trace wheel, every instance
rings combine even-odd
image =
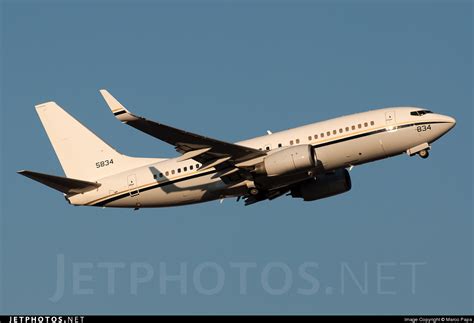
[[[418,153],[421,158],[425,159],[429,157],[429,153],[428,150],[424,149],[425,150],[422,150]]]
[[[254,196],[258,195],[259,194],[259,190],[256,188],[251,188],[249,191],[250,194]]]

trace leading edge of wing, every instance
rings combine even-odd
[[[211,138],[183,130],[176,128],[140,117],[133,114],[129,111],[104,88],[100,92],[110,109],[117,119],[131,126],[156,138],[175,146],[177,151],[183,154],[191,151],[202,150],[207,150],[202,154],[207,160],[228,157],[235,163],[266,155],[265,153],[253,148],[242,146]]]

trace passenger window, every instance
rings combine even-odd
[[[190,170],[193,170],[193,165],[190,165]]]
[[[184,167],[183,171],[186,172],[187,171],[187,167]]]
[[[346,127],[345,130],[347,132],[349,132],[350,128],[348,127]]]
[[[178,170],[178,173],[181,173],[181,168],[178,168],[177,172]]]
[[[358,128],[361,129],[362,127],[362,125],[360,124],[358,124]]]
[[[335,130],[333,130],[333,134],[336,135],[337,133],[337,131]]]
[[[356,129],[355,125],[352,125],[352,130],[355,130]]]
[[[308,136],[308,141],[312,141],[312,136]]]
[[[318,134],[314,135],[314,139],[318,139],[318,135],[316,135]]]
[[[169,176],[169,171],[166,171],[165,175],[168,176]]]
[[[157,174],[153,174],[153,178],[156,179],[157,179]]]
[[[366,121],[364,124],[364,127],[368,127],[368,123]]]
[[[372,121],[369,123],[373,126],[375,124],[374,121]]]
[[[343,133],[343,129],[341,127],[339,130],[339,133]]]
[[[294,143],[292,139],[290,142],[290,145],[293,145]]]
[[[296,144],[299,144],[300,142],[300,140],[298,139],[296,139]]]
[[[322,133],[320,134],[321,138],[324,138],[324,133]]]
[[[326,135],[329,136],[330,136],[331,132],[330,134],[330,131],[327,131]]]
[[[175,170],[172,170],[171,173],[172,174],[174,175],[175,174]]]
[[[199,164],[196,164],[196,169],[200,168],[199,167]]]
[[[279,142],[278,147],[281,148],[282,146],[281,142],[280,144]]]
[[[163,173],[159,173],[159,177],[162,178],[163,177]]]
[[[267,146],[264,148],[268,151],[271,149],[269,148],[271,147]]]

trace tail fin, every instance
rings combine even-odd
[[[102,185],[96,182],[95,183],[74,179],[40,173],[24,170],[18,171],[18,173],[29,178],[55,189],[68,195],[73,195],[90,191],[96,189]]]
[[[92,181],[118,173],[128,169],[145,165],[154,161],[153,159],[133,158],[123,155],[119,153],[66,112],[54,102],[49,102],[35,106],[37,112],[45,129],[62,167],[67,177],[77,178],[83,180]]]

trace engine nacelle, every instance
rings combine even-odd
[[[312,201],[347,192],[351,189],[351,181],[349,173],[346,169],[339,169],[334,172],[321,175],[306,181],[291,190],[291,196],[295,198],[302,198],[306,201]]]
[[[317,160],[315,155],[315,151],[311,145],[298,145],[275,152],[264,159],[263,162],[256,166],[256,172],[259,174],[263,174],[269,176],[278,176],[295,173],[306,171],[308,171],[316,167]]]

